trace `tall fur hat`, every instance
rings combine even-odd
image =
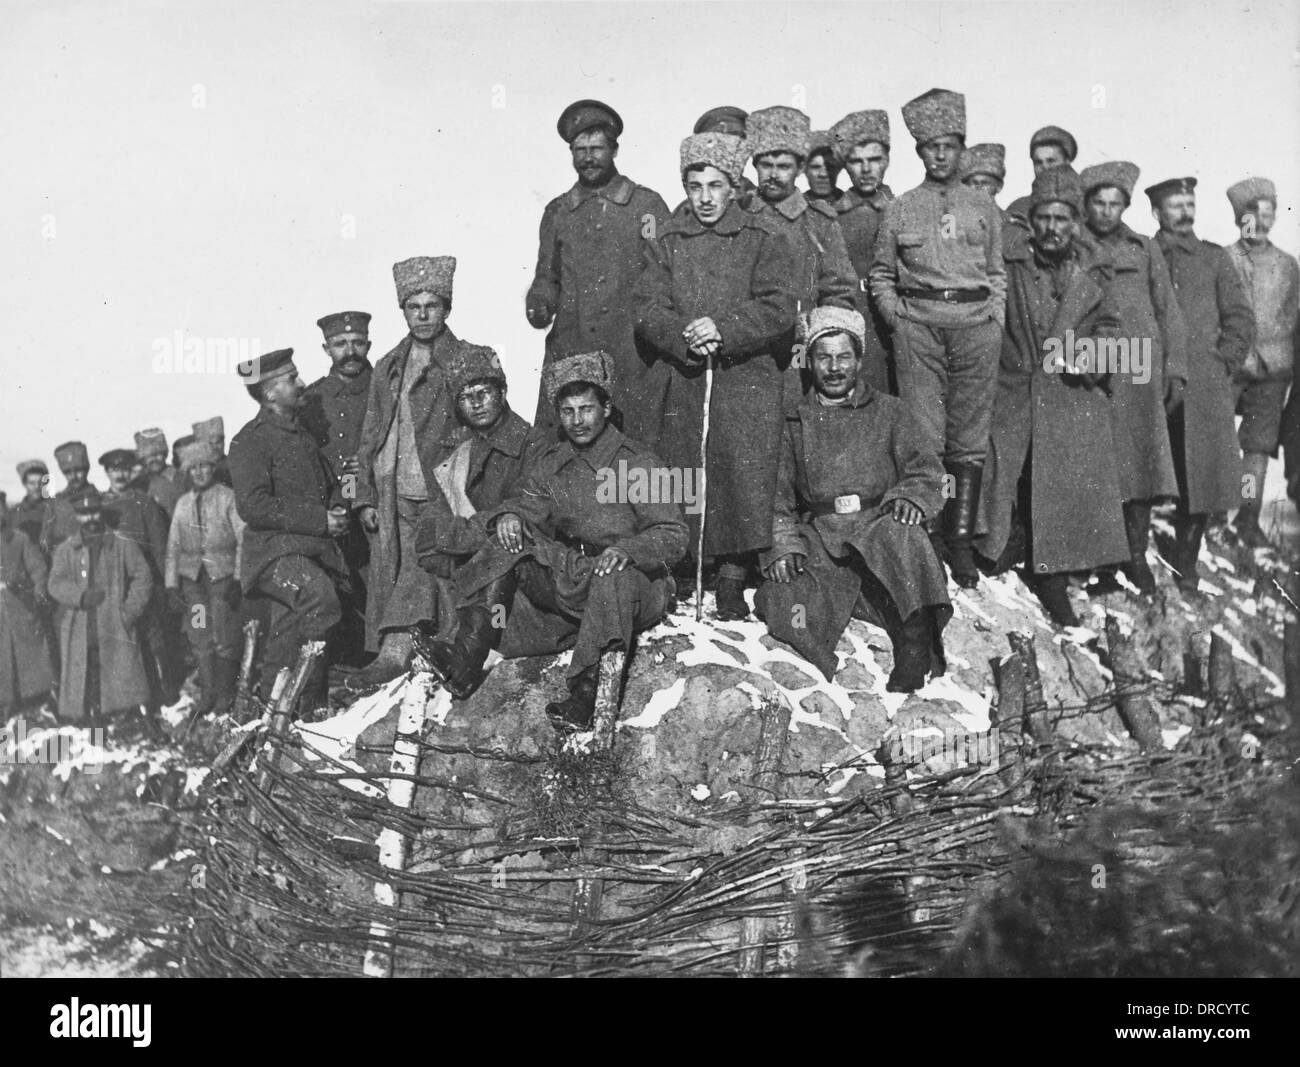
[[[997,143],[981,143],[967,147],[963,153],[959,171],[961,180],[976,174],[986,174],[1003,181],[1006,175],[1005,158],[1005,146]]]
[[[965,98],[963,94],[943,89],[934,88],[903,105],[902,111],[905,124],[919,146],[945,135],[956,135],[965,140],[966,127]]]
[[[452,298],[454,277],[457,261],[455,257],[445,256],[428,257],[418,256],[394,264],[392,269],[400,307],[410,296],[420,292],[430,292],[450,302]]]
[[[842,164],[856,146],[871,142],[879,142],[888,150],[890,146],[890,125],[887,111],[877,109],[852,112],[845,116],[832,126],[830,132],[834,140],[836,156]]]
[[[808,156],[811,125],[809,117],[800,110],[785,106],[774,106],[751,112],[747,122],[747,148],[751,158],[774,152],[791,152],[802,159]]]
[[[1083,205],[1083,187],[1078,174],[1068,165],[1046,169],[1036,176],[1032,185],[1030,197],[1030,209],[1031,213],[1039,204],[1051,202],[1062,202],[1071,206],[1077,214],[1081,214]]]
[[[1233,209],[1235,219],[1240,220],[1252,202],[1264,199],[1271,201],[1276,208],[1277,198],[1275,184],[1268,179],[1261,177],[1250,177],[1234,184],[1227,189],[1227,196]]]
[[[739,186],[747,157],[747,145],[749,141],[733,135],[718,133],[692,134],[682,141],[680,149],[680,170],[683,175],[690,166],[705,164],[713,166],[728,176],[734,186]]]
[[[567,385],[576,382],[588,383],[601,387],[607,394],[612,391],[613,361],[609,355],[601,351],[568,355],[557,360],[543,370],[544,386],[548,404],[554,406],[559,391]]]

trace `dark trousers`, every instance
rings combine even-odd
[[[241,655],[242,637],[240,622],[240,591],[238,582],[232,577],[213,580],[209,578],[205,569],[201,567],[197,579],[190,579],[182,576],[180,589],[186,608],[182,622],[184,632],[196,656],[211,654],[224,659],[237,660]]]
[[[313,559],[299,554],[279,558],[262,573],[256,585],[257,592],[269,602],[268,632],[263,654],[261,677],[263,689],[268,690],[280,668],[295,666],[302,643],[312,640],[326,640],[341,618],[341,607],[332,577]]]

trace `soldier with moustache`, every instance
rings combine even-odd
[[[141,486],[163,509],[169,518],[173,512],[177,501],[184,491],[183,474],[167,465],[168,446],[164,432],[157,427],[140,430],[134,436],[136,457],[144,469],[140,480]]]
[[[47,557],[51,557],[58,544],[76,532],[80,528],[72,504],[73,498],[79,496],[90,484],[88,479],[90,463],[86,445],[79,441],[69,441],[55,448],[55,460],[66,481],[65,488],[57,493],[51,500],[40,535],[40,545]]]

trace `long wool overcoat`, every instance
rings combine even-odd
[[[649,362],[625,425],[627,432],[680,471],[698,471],[706,381],[705,360],[689,352],[682,335],[687,324],[700,317],[712,318],[722,338],[722,350],[715,356],[707,461],[707,507],[704,555],[738,554],[768,548],[771,537],[771,517],[783,417],[784,375],[790,363],[796,299],[790,287],[795,265],[787,242],[733,202],[713,226],[705,227],[690,212],[673,218],[657,241],[647,244],[647,263],[637,287],[637,330]]]
[[[1069,330],[1077,340],[1094,337],[1103,318],[1115,321],[1105,288],[1108,267],[1095,247],[1076,243],[1077,259],[1058,300],[1052,300],[1045,267],[1038,265],[1027,241],[1007,252],[1008,305],[978,524],[977,548],[989,559],[998,559],[1008,541],[1020,477],[1031,451],[1031,561],[1036,575],[1089,569],[1129,559],[1118,473],[1111,401],[1104,387],[1084,383],[1079,376],[1044,370],[1051,340],[1064,344]]]
[[[56,547],[49,582],[49,594],[59,604],[58,625],[62,658],[59,712],[64,721],[81,721],[85,715],[89,611],[80,609],[81,595],[89,588],[104,590],[106,598],[94,609],[100,662],[100,706],[105,713],[136,707],[149,701],[150,689],[136,630],[152,593],[151,569],[140,549],[131,541],[110,530],[104,530],[102,546],[91,574],[90,553],[79,531]]]
[[[1236,509],[1242,502],[1242,466],[1235,426],[1235,397],[1232,378],[1252,349],[1254,334],[1253,313],[1226,250],[1212,242],[1160,232],[1155,239],[1166,259],[1176,298],[1185,318],[1188,334],[1188,378],[1182,421],[1185,430],[1179,443],[1177,432],[1171,434],[1180,486],[1188,511],[1195,514]]]
[[[37,545],[21,531],[7,526],[0,527],[0,709],[9,709],[13,704],[48,693],[53,682],[50,660],[39,620],[33,608],[36,598],[45,594],[48,572],[44,557]]]

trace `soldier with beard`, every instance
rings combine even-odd
[[[370,314],[350,310],[326,316],[316,322],[324,337],[323,347],[332,364],[329,373],[305,389],[301,423],[313,437],[339,485],[345,500],[355,500],[358,470],[357,452],[364,422],[373,369],[367,358],[371,345],[368,333]],[[370,541],[354,509],[348,535],[339,542],[349,570],[348,590],[342,599],[343,618],[337,634],[338,659],[351,664],[365,656],[366,587],[370,560]]]

